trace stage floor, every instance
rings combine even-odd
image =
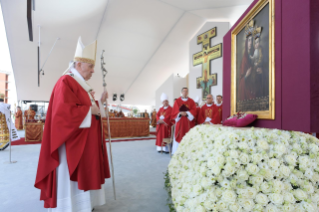
[[[149,139],[151,140],[120,142],[113,143],[113,155],[115,174],[115,178],[117,189],[117,201],[113,200],[111,179],[107,180],[106,185],[110,192],[107,197],[107,204],[96,208],[94,212],[165,212],[170,211],[166,205],[167,193],[163,188],[164,184],[163,173],[166,172],[167,166],[170,160],[169,155],[156,153],[155,139]],[[0,152],[0,177],[1,181],[0,186],[0,211],[13,212],[23,212],[27,211],[38,212],[48,211],[43,208],[43,202],[39,201],[40,190],[34,188],[33,184],[35,179],[40,148],[40,144],[26,145],[12,146],[12,159],[19,161],[15,164],[5,164],[4,162],[8,161],[9,153],[8,147],[5,151]]]

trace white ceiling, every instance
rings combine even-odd
[[[83,44],[90,44],[93,40],[98,39],[97,61],[94,75],[89,82],[99,96],[102,91],[102,85],[100,69],[100,51],[105,50],[106,69],[110,72],[107,75],[107,87],[110,93],[126,93],[125,104],[155,105],[155,90],[173,73],[179,73],[182,77],[189,72],[188,49],[188,43],[206,21],[226,21],[233,24],[245,10],[253,0],[108,0],[35,0],[35,10],[33,14],[33,28],[34,42],[29,42],[26,15],[26,1],[16,0],[0,0],[3,12],[13,69],[16,81],[18,100],[48,100],[55,83],[67,67],[69,62],[73,57],[78,37],[82,36]],[[41,86],[37,87],[37,65],[38,25],[41,25],[41,63],[42,65],[57,37],[60,38],[44,68],[45,74],[41,79]]]

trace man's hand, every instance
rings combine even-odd
[[[94,99],[95,99],[94,94],[95,96],[95,91],[92,90],[90,93],[93,98]]]
[[[106,91],[104,91],[101,96],[101,103],[107,102],[106,101],[106,100],[108,97],[108,92]]]
[[[185,112],[180,112],[181,116],[187,116],[187,113]]]
[[[92,105],[91,108],[91,113],[94,115],[100,116],[101,114],[100,115],[100,111],[99,107],[95,106],[97,105]]]

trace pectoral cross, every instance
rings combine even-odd
[[[217,73],[211,74],[210,69],[210,61],[222,57],[222,43],[216,45],[212,47],[211,46],[211,39],[217,35],[217,27],[214,27],[214,28],[202,34],[197,37],[197,44],[202,44],[203,48],[202,51],[197,53],[193,55],[193,65],[195,66],[201,64],[202,64],[202,76],[197,78],[196,81],[196,85],[197,89],[202,89],[202,99],[205,100],[207,95],[212,93],[211,92],[211,87],[217,85]]]

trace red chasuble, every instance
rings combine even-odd
[[[207,117],[211,119],[210,122],[213,124],[218,124],[217,114],[215,113],[217,113],[217,109],[215,104],[212,104],[212,106],[208,107],[206,103],[205,105],[203,105],[200,111],[199,119],[199,123],[202,124],[204,123]]]
[[[218,122],[215,124],[221,124],[222,118],[222,104],[219,106],[218,106],[214,104],[214,105],[216,109],[215,117],[213,118]]]
[[[171,119],[172,107],[170,106],[168,106],[165,110],[164,107],[161,107],[157,113],[156,118],[157,122],[159,121],[161,116],[163,115],[164,117],[163,121],[167,124],[157,124],[156,131],[157,132],[156,137],[156,146],[157,146],[161,147],[162,145],[163,138],[169,138],[171,135]]]
[[[180,96],[176,101],[175,101],[172,113],[172,117],[171,118],[175,120],[176,118],[179,114],[179,108],[183,105],[185,105],[189,110],[189,111],[194,117],[193,121],[189,121],[188,117],[181,117],[179,121],[176,123],[175,130],[175,139],[179,144],[185,134],[195,125],[196,113],[196,105],[194,101],[190,98],[189,97],[187,101],[183,101]]]
[[[92,114],[91,124],[91,128],[79,128],[91,107],[91,101],[86,91],[70,76],[66,75],[61,77],[56,84],[51,95],[45,123],[44,131],[39,160],[37,174],[35,183],[35,187],[41,190],[40,200],[44,200],[44,208],[53,208],[57,207],[57,192],[56,169],[59,165],[59,157],[58,148],[65,143],[70,178],[69,180],[78,182],[78,188],[85,191],[101,189],[101,185],[105,183],[105,178],[110,178],[109,166],[105,142],[101,143],[101,131],[100,120],[97,120]]]

